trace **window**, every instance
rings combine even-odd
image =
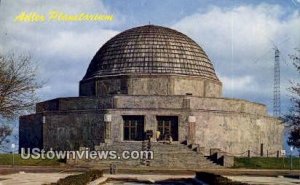
[[[158,140],[168,140],[170,136],[172,137],[173,141],[178,141],[178,117],[176,116],[157,116],[157,129],[160,133],[160,138],[159,136]]]
[[[140,141],[144,139],[144,116],[123,116],[124,124],[124,140],[131,141]]]

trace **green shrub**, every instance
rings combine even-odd
[[[72,175],[67,177],[63,179],[58,180],[58,182],[56,183],[52,183],[52,185],[84,185],[101,177],[102,177],[103,173],[101,170],[91,170],[84,173],[76,175]]]

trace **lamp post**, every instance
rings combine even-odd
[[[292,170],[292,153],[294,148],[292,147],[290,147],[290,152],[291,150],[290,155],[290,170]]]
[[[14,167],[14,154],[15,144],[13,143],[11,144],[12,154],[12,167]]]

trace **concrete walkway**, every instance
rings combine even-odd
[[[57,182],[60,178],[64,178],[70,175],[79,174],[77,173],[28,173],[20,172],[22,173],[18,173],[6,175],[0,175],[0,185],[36,185],[47,184]],[[104,174],[104,176],[94,181],[89,183],[89,185],[97,185],[104,182],[108,179],[122,180],[123,179],[130,179],[138,181],[147,181],[152,182],[165,180],[170,179],[187,179],[196,177],[193,175],[153,175],[121,174],[112,175],[108,174]]]
[[[160,181],[170,179],[186,179],[195,178],[195,175],[158,175],[160,174],[152,175],[129,174],[117,174],[113,175],[109,174],[105,174],[102,176],[111,179],[131,179],[141,181],[151,181],[149,182]]]
[[[288,171],[290,170],[278,170],[236,169],[205,169],[204,171],[219,174],[223,176],[227,177],[235,181],[240,181],[245,182],[251,184],[288,185],[300,184],[300,179],[295,179],[280,177],[276,176],[291,175],[299,175],[300,171],[298,170]],[[20,168],[14,170],[15,173],[0,175],[0,185],[16,185],[20,184],[31,185],[38,185],[55,182],[59,179],[71,175],[82,173],[78,171],[69,171],[73,169],[63,169],[61,168],[57,169],[38,167],[31,167],[33,168],[25,167],[21,167],[25,172],[15,172],[16,170],[20,170]],[[148,181],[152,182],[157,181],[162,181],[168,179],[191,179],[195,177],[195,173],[193,172],[175,171],[177,170],[169,171],[139,171],[139,173],[133,173],[137,171],[126,170],[122,173],[119,173],[115,175],[111,175],[105,173],[103,178],[98,179],[98,183],[96,182],[91,183],[91,185],[95,185],[100,183],[108,179],[118,180],[130,179],[138,181]],[[14,172],[9,170],[2,168],[3,172]],[[63,174],[62,171],[67,171]]]
[[[246,183],[254,185],[260,184],[261,185],[291,185],[300,184],[300,179],[286,178],[285,178],[281,176],[277,177],[262,177],[244,176],[223,176],[235,181],[237,181]]]
[[[182,180],[183,179],[191,179],[195,178],[195,175],[162,175],[156,174],[158,175],[150,175],[142,174],[144,175],[138,174],[117,174],[113,175],[109,174],[104,174],[103,177],[89,183],[88,185],[98,185],[105,182],[109,179],[112,179],[112,181],[122,181],[126,182],[126,180],[139,181],[144,181],[153,183],[159,181],[170,180],[170,179],[174,180],[178,179]],[[104,183],[107,184],[116,184],[112,182],[113,183]],[[133,182],[129,183],[127,184],[133,184],[131,183]]]
[[[0,175],[0,185],[36,185],[47,184],[57,182],[60,178],[64,178],[70,175],[79,174],[77,173],[27,173],[22,172],[18,173],[5,175]]]

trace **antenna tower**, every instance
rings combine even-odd
[[[280,93],[280,52],[278,48],[276,47],[274,48],[275,52],[274,70],[274,79],[273,96],[273,116],[276,117],[280,117],[281,113]]]

